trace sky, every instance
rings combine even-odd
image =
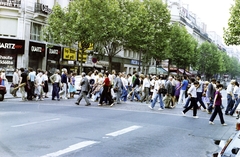
[[[200,17],[201,21],[207,24],[207,31],[214,31],[219,35],[222,37],[223,35],[223,27],[228,27],[228,20],[230,16],[229,10],[232,4],[234,4],[234,1],[232,0],[183,0],[181,1],[185,4],[189,4],[189,10],[194,13],[199,17]],[[186,6],[188,5],[183,5]]]

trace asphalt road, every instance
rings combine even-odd
[[[208,157],[222,149],[213,142],[216,140],[227,140],[235,131],[236,118],[229,116],[224,116],[226,122],[229,126],[222,126],[217,116],[213,125],[209,125],[208,122],[210,115],[205,112],[198,110],[199,119],[192,119],[192,109],[183,117],[181,113],[183,106],[178,106],[173,109],[166,109],[162,111],[158,111],[158,105],[157,103],[154,110],[150,110],[145,103],[131,102],[124,104],[119,104],[112,107],[106,106],[99,107],[96,102],[92,102],[92,106],[86,106],[82,105],[78,106],[74,104],[76,98],[67,100],[53,101],[49,98],[42,101],[37,101],[21,102],[19,98],[9,98],[0,103],[0,157],[53,157],[57,156],[66,157],[167,157]],[[222,100],[226,105],[226,99]],[[223,90],[223,95],[227,93]]]

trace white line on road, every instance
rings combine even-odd
[[[25,124],[16,125],[10,126],[13,127],[21,127],[31,125],[42,123],[52,121],[56,121],[61,119],[59,118],[53,118],[55,119],[51,119],[37,122],[23,123]]]
[[[110,136],[114,136],[115,137],[126,133],[140,128],[143,126],[138,126],[134,125],[134,126],[129,127],[118,131],[107,134],[105,135]]]
[[[96,143],[100,143],[96,141],[85,141],[72,145],[65,149],[57,151],[58,152],[51,153],[40,157],[57,157],[64,154],[80,149]]]

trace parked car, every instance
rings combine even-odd
[[[0,101],[3,101],[4,99],[4,95],[7,93],[6,88],[5,86],[1,85],[0,86]]]

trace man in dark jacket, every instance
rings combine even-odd
[[[172,101],[172,95],[171,97],[172,91],[172,83],[171,83],[173,78],[171,77],[173,76],[169,76],[167,81],[165,85],[166,91],[167,89],[167,92],[164,99],[165,108],[173,108],[174,107]]]
[[[210,102],[207,112],[210,114],[211,114],[213,108],[212,108],[215,95],[216,90],[215,83],[216,85],[216,80],[217,79],[213,78],[211,79],[211,83],[209,83],[207,91],[207,94],[209,98]]]

